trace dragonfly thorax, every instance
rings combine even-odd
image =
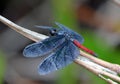
[[[67,32],[63,31],[60,31],[56,34],[65,36],[66,39],[69,40],[73,37]]]

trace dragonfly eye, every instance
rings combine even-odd
[[[51,37],[52,36],[56,35],[57,31],[56,29],[52,29],[50,32]]]

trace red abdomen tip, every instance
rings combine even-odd
[[[79,48],[87,52],[92,55],[97,56],[93,51],[85,47],[76,40],[73,40],[73,43]]]

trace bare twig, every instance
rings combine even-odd
[[[110,84],[119,84],[115,82],[108,78],[106,78],[100,74],[99,77],[106,81]]]
[[[120,73],[120,65],[116,64],[113,64],[106,61],[100,60],[102,59],[94,58],[96,57],[89,55],[91,54],[84,53],[86,52],[81,51],[81,55],[82,55],[90,59],[94,62],[103,66],[104,67],[108,68],[118,73]]]
[[[100,77],[100,78],[104,80],[110,84],[119,84],[117,83],[112,80],[108,78],[105,78],[104,75],[107,76],[101,72],[104,72],[99,69],[100,70],[98,70],[90,66],[88,65],[90,64],[84,63],[81,59],[81,61],[78,59],[76,59],[75,62],[80,65],[81,65],[87,69],[92,72],[96,75]]]
[[[42,40],[46,38],[48,37],[42,34],[39,34],[30,30],[27,29],[18,25],[17,25],[9,20],[5,18],[0,15],[0,21],[3,22],[3,23],[11,28],[24,36],[36,42],[40,40]]]
[[[118,82],[120,82],[120,77],[116,74],[119,73],[120,73],[120,67],[119,65],[110,63],[94,57],[90,55],[85,52],[81,51],[80,54],[80,55],[74,62],[80,65],[81,65],[87,69],[95,74],[99,77],[108,82],[111,84],[118,84],[112,80],[114,80]],[[32,40],[36,42],[37,42],[46,38],[48,38],[48,36],[43,35],[30,30],[24,28],[20,26],[19,26],[5,18],[0,15],[0,21],[4,23],[5,24],[19,33]],[[106,76],[110,78],[106,78],[103,76]]]

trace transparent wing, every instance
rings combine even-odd
[[[45,29],[49,29],[50,30],[55,29],[53,27],[45,26],[40,26],[36,25],[35,27]]]
[[[83,37],[79,34],[73,31],[67,27],[57,22],[54,23],[59,26],[59,28],[63,29],[61,30],[66,32],[69,33],[72,37],[72,38],[77,40],[82,44],[84,41]]]
[[[40,42],[31,44],[26,47],[25,48],[23,51],[23,55],[26,57],[35,57],[42,56],[52,51],[53,50],[65,41],[65,40],[64,36],[60,35],[56,35],[58,36],[54,36],[46,39]]]
[[[42,75],[48,74],[48,73],[62,68],[73,62],[74,59],[79,55],[79,51],[75,45],[70,41],[65,41],[62,45],[61,44],[59,48],[57,48],[57,50],[53,53],[49,55],[51,56],[49,56],[39,65],[38,70],[41,76]]]

